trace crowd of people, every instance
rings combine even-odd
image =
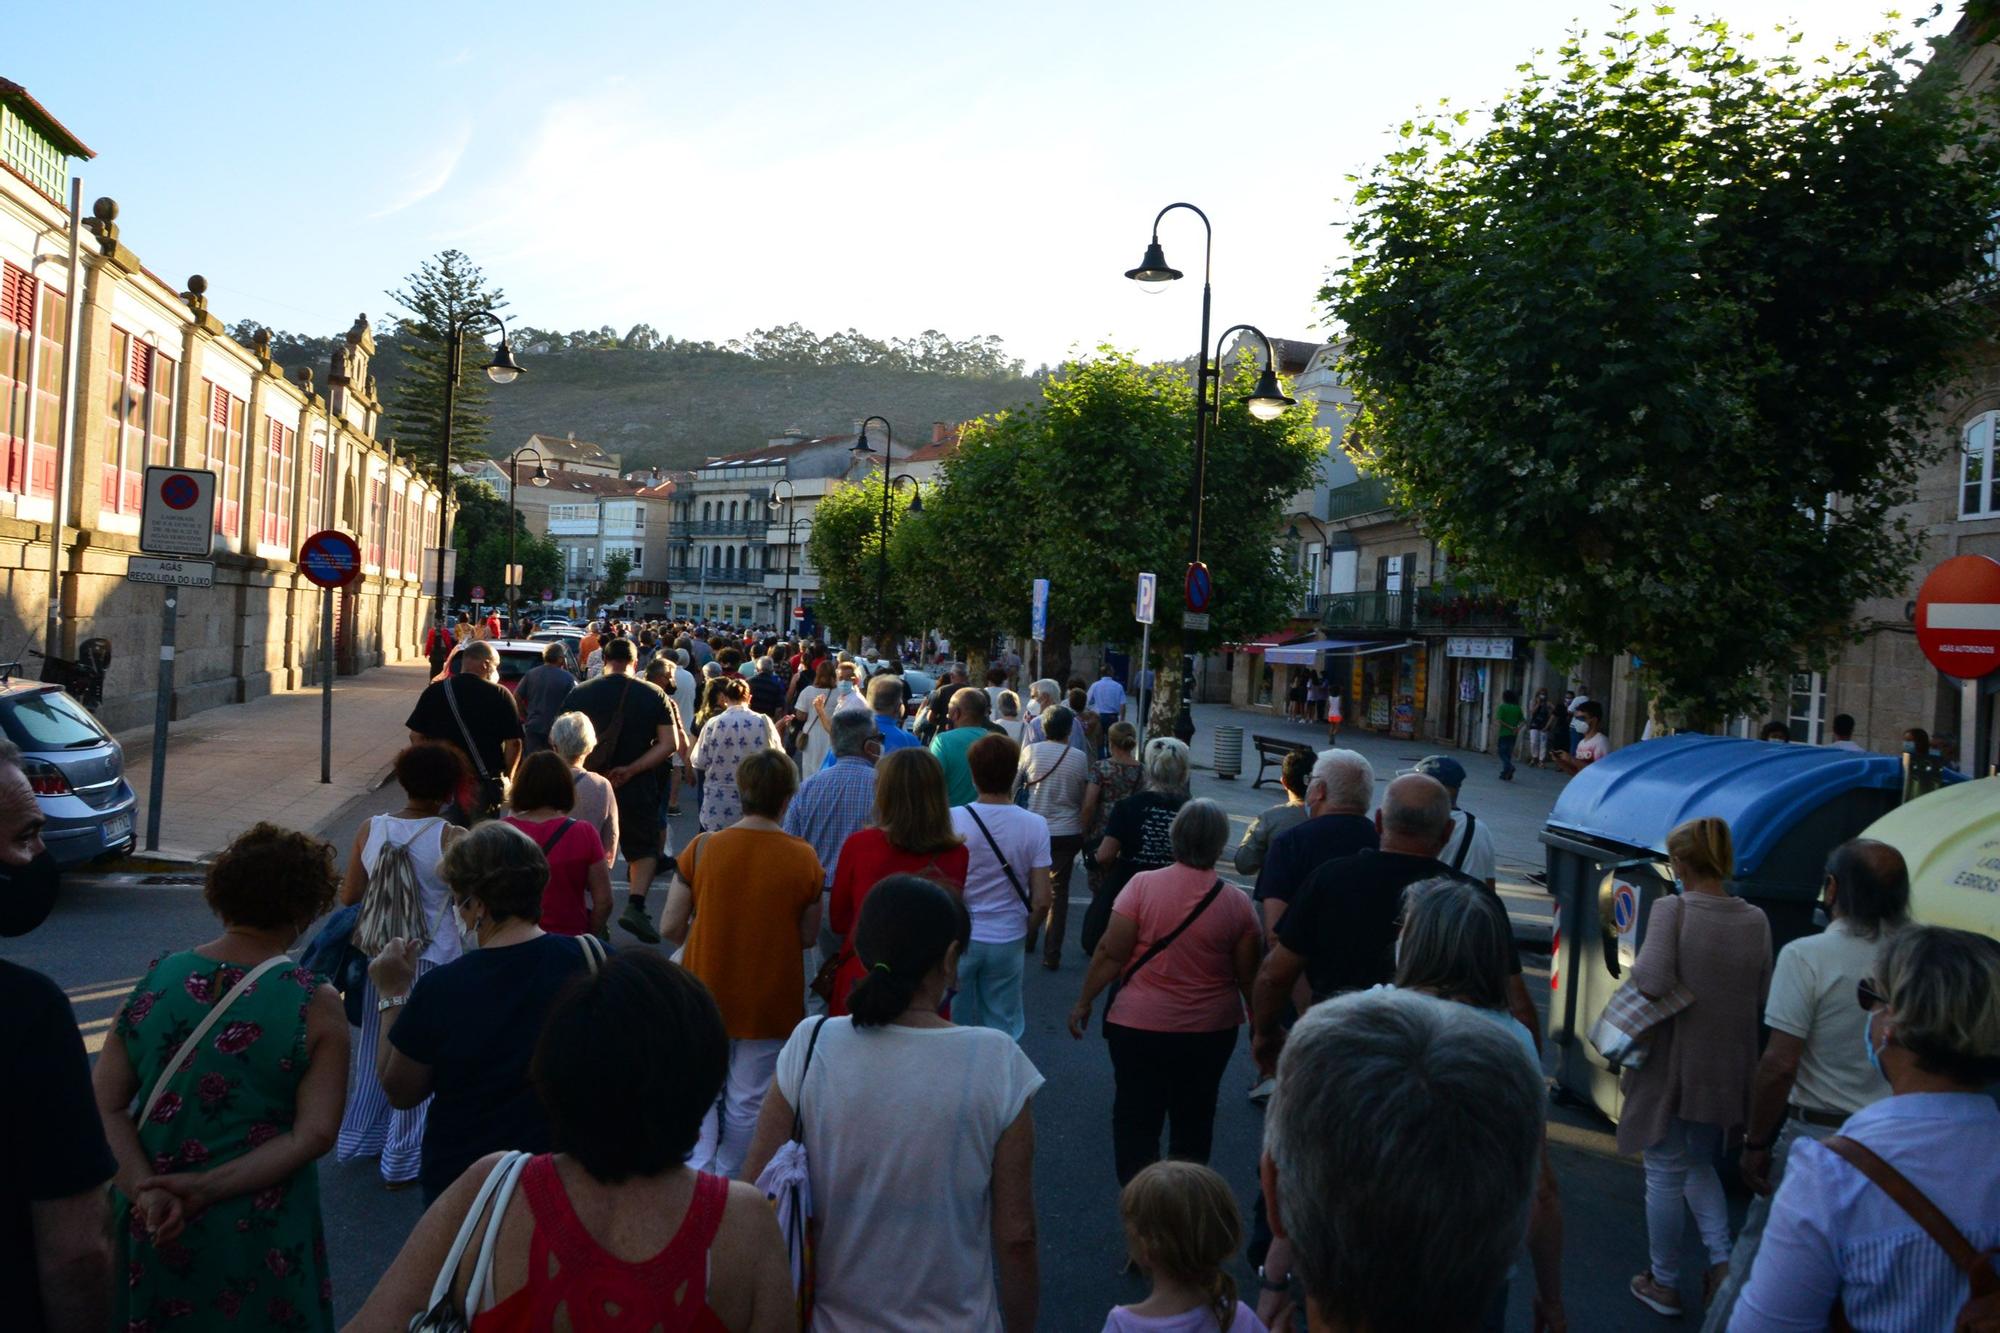
[[[1367,757],[1339,747],[1285,761],[1285,798],[1238,839],[1222,806],[1193,794],[1188,747],[1169,736],[1139,744],[1117,681],[1019,680],[1017,661],[972,684],[963,663],[857,657],[771,635],[607,624],[577,661],[561,645],[511,693],[495,682],[491,643],[469,635],[414,704],[394,772],[405,804],[364,822],[346,853],[270,824],[246,831],[208,869],[205,894],[222,933],[157,960],[131,990],[92,1073],[61,992],[4,962],[0,984],[34,1043],[35,1105],[0,1112],[18,1142],[48,1145],[3,1217],[27,1329],[331,1328],[333,1303],[315,1161],[374,1159],[386,1188],[420,1188],[427,1211],[349,1327],[400,1331],[426,1313],[476,1329],[661,1328],[912,1330],[1105,1326],[1127,1330],[1498,1330],[1524,1259],[1535,1330],[1564,1330],[1561,1203],[1548,1156],[1541,1032],[1497,885],[1491,832],[1457,804],[1463,765],[1435,755],[1381,787]],[[1683,997],[1626,1076],[1619,1149],[1642,1156],[1649,1256],[1630,1293],[1660,1315],[1680,1315],[1683,1214],[1700,1230],[1709,1326],[1754,1330],[1951,1328],[1969,1281],[1896,1191],[1927,1197],[1976,1253],[2000,1243],[2000,1108],[1981,1090],[2000,1074],[2000,942],[1908,921],[1908,873],[1893,848],[1858,840],[1834,850],[1824,884],[1830,926],[1775,953],[1764,912],[1730,891],[1736,865],[1729,827],[1712,817],[1676,827],[1665,847],[1679,889],[1651,906],[1631,983],[1648,998]],[[1103,1032],[1113,1097],[1105,1135],[1130,1268],[1150,1281],[1145,1299],[1105,1312],[1041,1311],[1033,1101],[1045,1078],[1023,1049],[1026,965],[1062,969],[1077,866],[1089,893],[1073,940],[1086,959],[1066,1028]],[[1247,1033],[1266,1122],[1259,1178],[1229,1180],[1208,1167],[1224,1073]],[[18,755],[0,745],[0,864],[33,863],[39,814]],[[812,1217],[805,1245],[766,1203],[802,1154]],[[1717,1162],[1737,1146],[1758,1205],[1732,1237]],[[1537,764],[1551,713],[1542,696],[1516,720]],[[688,799],[700,831],[675,847],[667,820]],[[312,959],[356,957],[354,972],[293,961],[309,931]],[[624,860],[628,901],[615,916],[611,870]],[[1255,1266],[1257,1289],[1237,1291],[1238,1257]]]

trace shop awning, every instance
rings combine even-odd
[[[1223,644],[1223,651],[1253,654],[1264,654],[1295,643],[1310,634],[1310,630],[1293,632],[1277,631],[1260,636],[1250,641]]]
[[[1358,655],[1397,650],[1414,646],[1414,641],[1387,643],[1367,641],[1323,639],[1272,647],[1264,654],[1269,665],[1316,665],[1320,654],[1353,654]]]

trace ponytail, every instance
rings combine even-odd
[[[848,1009],[856,1027],[884,1027],[907,1011],[918,995],[926,978],[940,965],[953,942],[963,950],[969,939],[969,918],[959,896],[929,880],[904,874],[886,877],[867,893],[853,936],[854,949],[867,971],[848,996]]]
[[[1208,1272],[1200,1284],[1200,1288],[1208,1298],[1210,1309],[1217,1322],[1219,1333],[1228,1333],[1234,1322],[1234,1314],[1238,1299],[1238,1290],[1234,1277],[1223,1268],[1218,1267]]]
[[[1196,1163],[1171,1159],[1151,1164],[1132,1178],[1120,1194],[1120,1209],[1130,1257],[1157,1276],[1166,1276],[1198,1288],[1205,1297],[1222,1333],[1232,1327],[1238,1298],[1236,1283],[1225,1267],[1242,1242],[1241,1216],[1227,1182],[1210,1168]]]

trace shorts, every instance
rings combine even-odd
[[[660,789],[656,769],[635,776],[616,789],[615,796],[619,817],[619,850],[628,862],[658,857],[661,849],[662,833],[659,822]]]

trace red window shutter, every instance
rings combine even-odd
[[[37,284],[35,279],[11,263],[6,263],[0,274],[0,319],[23,329],[32,329]]]
[[[203,381],[208,387],[210,399],[210,420],[215,424],[226,428],[229,424],[231,396],[224,388],[209,381]]]

